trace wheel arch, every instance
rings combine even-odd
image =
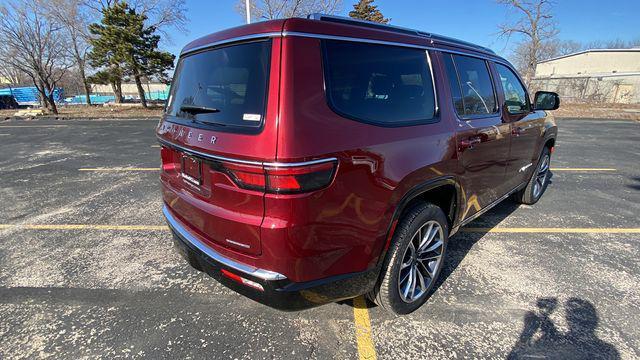
[[[391,221],[388,227],[385,245],[378,259],[380,265],[386,256],[398,222],[406,212],[419,202],[430,202],[442,209],[448,221],[450,234],[452,229],[457,228],[459,222],[458,218],[462,201],[462,190],[458,181],[452,176],[443,176],[418,184],[405,193],[395,207]]]

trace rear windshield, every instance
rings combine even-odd
[[[411,48],[341,41],[328,40],[324,42],[326,91],[329,103],[334,111],[345,117],[364,122],[387,126],[398,126],[432,122],[435,115],[435,99],[431,71],[427,54],[424,50]]]
[[[224,47],[206,51],[183,57],[179,62],[172,84],[167,110],[168,115],[204,126],[218,127],[222,130],[253,129],[261,127],[264,120],[271,40],[260,41]]]

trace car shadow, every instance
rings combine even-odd
[[[626,186],[632,189],[640,191],[640,176],[635,176],[637,177],[631,177],[631,180],[634,182],[631,184]]]
[[[564,304],[565,319],[568,331],[564,332],[560,331],[551,318],[551,314],[558,308],[558,298],[550,297],[548,298],[539,298],[536,303],[536,309],[528,312],[524,315],[522,331],[516,343],[511,350],[507,359],[528,359],[533,358],[556,359],[620,359],[620,354],[615,346],[598,338],[595,332],[599,322],[598,314],[594,305],[589,301],[575,297],[569,298]]]

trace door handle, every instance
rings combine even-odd
[[[467,139],[462,139],[460,142],[460,150],[469,149],[469,150],[473,149],[475,145],[480,144],[482,140],[479,136],[475,136]]]

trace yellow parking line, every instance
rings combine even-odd
[[[77,170],[81,171],[85,171],[104,172],[116,172],[137,171],[158,171],[161,169],[159,168],[145,168],[123,167],[116,167],[114,168],[82,168]]]
[[[611,168],[551,168],[551,171],[617,171],[617,169]]]
[[[355,327],[356,336],[359,359],[377,359],[375,348],[371,336],[371,326],[366,301],[362,295],[353,299]]]
[[[101,230],[112,231],[116,230],[137,231],[149,231],[168,230],[168,227],[163,225],[158,226],[144,225],[104,225],[82,224],[0,224],[0,229],[9,229],[14,228],[34,230]]]
[[[470,227],[468,228],[462,228],[460,231],[470,233],[477,233],[479,232],[484,233],[488,232],[493,233],[605,233],[628,234],[640,233],[640,228],[502,228],[498,227],[494,228],[476,228]]]
[[[159,148],[162,146],[158,145],[151,145],[152,148]]]

